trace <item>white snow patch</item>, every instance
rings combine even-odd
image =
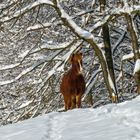
[[[134,58],[134,53],[132,51],[132,53],[124,55],[122,58],[122,61],[132,59]],[[140,50],[139,48],[139,52],[140,54]]]
[[[140,59],[137,59],[135,65],[134,70],[134,74],[138,72],[139,70],[140,72]]]
[[[134,57],[134,54],[132,53],[125,55],[122,57],[122,61],[126,60],[131,59]]]
[[[111,104],[95,109],[90,108],[86,109],[75,109],[70,111],[64,112],[56,112],[50,113],[41,117],[39,117],[14,124],[5,126],[0,128],[0,139],[3,140],[139,140],[140,138],[140,117],[139,119],[140,113],[139,109],[140,105],[140,97],[137,97],[137,98],[131,101],[127,101],[123,103],[119,104]]]
[[[51,44],[54,42],[50,41],[47,41],[47,43],[44,43],[40,46],[32,51],[32,53],[35,53],[40,51],[44,49],[53,50],[58,50],[66,48],[70,46],[73,42],[74,41],[71,41],[63,43],[55,44]]]

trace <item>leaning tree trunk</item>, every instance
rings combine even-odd
[[[113,95],[111,98],[113,103],[114,102],[118,102],[118,96],[117,92],[116,83],[114,69],[113,64],[112,53],[110,39],[110,35],[109,30],[108,23],[105,23],[102,27],[103,35],[104,45],[105,51],[105,55],[109,71],[112,81],[113,81],[116,92],[115,91],[116,95]],[[105,11],[106,1],[107,0],[100,0],[100,12],[104,12]]]
[[[134,79],[137,85],[137,92],[140,93],[140,65],[139,67],[140,63],[140,54],[138,44],[138,38],[135,30],[135,26],[133,21],[131,15],[130,15],[126,13],[125,16],[127,23],[128,31],[129,31],[132,42],[132,47],[134,56],[135,66],[134,75]]]
[[[112,53],[110,39],[109,28],[107,23],[102,26],[103,34],[104,45],[105,51],[105,56],[106,58],[109,71],[112,81],[113,81],[116,92],[116,95],[112,96],[112,102],[118,102],[119,99],[118,96],[116,84],[115,76],[113,64]]]

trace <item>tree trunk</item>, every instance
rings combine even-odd
[[[133,21],[130,15],[126,13],[125,15],[126,21],[127,19],[127,24],[128,30],[130,34],[130,36],[132,40],[132,47],[134,55],[135,62],[137,59],[140,59],[140,56],[138,44],[138,39],[136,34],[136,30],[135,32],[134,27],[135,29]]]
[[[140,59],[140,56],[138,44],[138,37],[137,37],[134,25],[134,23],[132,19],[131,15],[127,14],[125,14],[125,16],[127,23],[128,30],[130,34],[130,36],[132,40],[132,47],[134,55],[134,58],[135,64],[137,60]],[[134,79],[137,85],[137,92],[140,93],[140,69],[134,73]]]
[[[114,99],[111,100],[114,102],[118,102],[118,97],[116,83],[114,69],[113,64],[112,53],[110,40],[110,36],[108,24],[106,24],[108,23],[104,24],[102,28],[103,32],[104,47],[105,49],[105,55],[107,62],[108,67],[111,78],[114,84],[115,90],[116,90],[116,94],[115,97],[116,95],[115,99],[113,96],[112,98],[114,98]]]
[[[115,76],[113,64],[112,53],[111,48],[110,37],[109,28],[107,23],[106,23],[102,26],[103,34],[104,45],[105,51],[105,55],[109,71],[110,75],[111,78],[114,85],[116,91],[115,92],[116,94],[115,95],[113,94],[111,98],[112,102],[118,102],[118,97],[116,85]],[[100,0],[100,12],[106,11],[105,10],[106,0]]]

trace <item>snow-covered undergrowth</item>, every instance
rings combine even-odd
[[[138,98],[131,100],[133,101],[127,101],[120,104],[111,104],[95,109],[90,108],[86,109],[77,109],[65,112],[55,112],[39,117],[21,122],[15,124],[4,126],[0,128],[0,140],[140,140],[140,97],[136,97]]]

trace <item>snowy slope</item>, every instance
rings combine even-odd
[[[50,114],[39,117],[18,123],[10,125],[5,126],[0,128],[0,140],[140,140],[140,97],[137,97],[136,99],[119,104],[114,104],[106,105],[106,106],[95,109],[77,109],[66,112],[59,113],[59,112],[50,113]]]

